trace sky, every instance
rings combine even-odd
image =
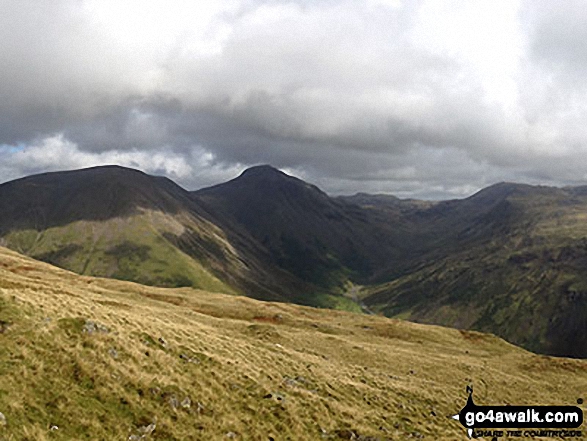
[[[330,194],[388,193],[403,197],[446,199],[468,196],[481,188],[502,181],[561,186],[587,184],[587,7],[580,1],[453,0],[331,0],[213,0],[124,0],[1,0],[0,13],[0,182],[36,173],[116,163],[169,177],[190,191],[233,178],[249,166],[267,163],[315,184]]]

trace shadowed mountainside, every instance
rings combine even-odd
[[[33,257],[84,274],[109,277],[161,286],[190,286],[230,293],[246,291],[248,295],[259,298],[287,300],[291,290],[307,288],[305,284],[271,266],[263,257],[263,253],[253,246],[243,246],[237,251],[226,238],[226,233],[206,219],[205,213],[193,200],[190,193],[166,178],[150,176],[138,171],[116,166],[106,166],[74,171],[50,173],[28,177],[0,185],[0,243]],[[246,238],[240,242],[248,245]]]
[[[398,219],[392,223],[376,218],[375,214],[356,205],[329,196],[316,187],[268,166],[258,166],[247,170],[240,176],[226,183],[194,192],[193,198],[210,213],[214,213],[214,222],[227,228],[236,227],[244,230],[266,249],[276,264],[300,278],[326,288],[341,288],[349,278],[357,282],[365,282],[386,261],[403,259],[408,252],[404,239],[407,235],[405,223]]]
[[[196,208],[191,202],[187,192],[167,178],[150,176],[140,171],[116,166],[105,166],[87,169],[43,174],[26,177],[0,185],[0,235],[15,228],[24,229],[32,228],[40,231],[53,227],[64,226],[76,221],[101,221],[135,214],[141,209],[149,209],[174,214],[184,210],[187,205],[196,212]]]

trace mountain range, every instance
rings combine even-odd
[[[269,166],[252,167],[231,181],[196,191],[187,191],[170,180],[117,166],[109,166],[31,176],[0,185],[0,245],[80,274],[114,278],[159,286],[186,286],[230,294],[240,294],[259,299],[370,312],[414,321],[491,332],[533,351],[562,356],[587,357],[587,273],[587,187],[559,188],[507,183],[495,184],[466,199],[435,202],[399,199],[392,196],[360,194],[333,198],[314,186]]]

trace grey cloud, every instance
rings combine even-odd
[[[228,178],[249,164],[268,163],[291,170],[335,193],[371,190],[432,197],[461,195],[499,180],[553,183],[586,182],[580,166],[585,155],[587,95],[579,74],[584,71],[587,51],[582,9],[578,3],[557,4],[526,2],[514,27],[525,33],[526,42],[517,64],[502,74],[516,88],[511,97],[492,94],[487,88],[489,78],[473,53],[458,53],[450,47],[438,49],[415,38],[424,2],[408,2],[393,8],[358,1],[320,2],[243,1],[234,9],[219,10],[204,32],[208,40],[201,42],[201,29],[186,27],[161,36],[161,41],[149,35],[150,45],[137,46],[137,39],[117,37],[90,10],[92,3],[64,0],[48,3],[9,0],[0,4],[0,82],[0,145],[30,144],[29,161],[37,161],[38,169],[53,167],[47,142],[60,135],[74,153],[70,166],[115,160],[166,173],[192,189],[214,183],[213,179]],[[0,181],[29,172],[22,155],[5,150]],[[174,159],[170,163],[145,160],[158,154]],[[436,32],[449,32],[440,21]]]

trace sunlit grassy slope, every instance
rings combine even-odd
[[[0,425],[0,439],[7,440],[201,440],[236,440],[405,439],[467,439],[462,426],[447,417],[459,411],[465,403],[465,385],[474,385],[476,404],[572,404],[587,394],[587,362],[534,355],[490,335],[416,324],[373,316],[274,303],[184,288],[172,289],[148,287],[126,282],[80,276],[0,248],[0,411],[6,418],[6,426]]]
[[[178,236],[186,231],[186,226],[200,230],[202,235],[210,236],[209,241],[214,241],[223,245],[221,234],[214,234],[214,228],[208,228],[213,232],[208,232],[187,215],[172,215],[152,210],[143,210],[135,215],[104,220],[80,220],[64,226],[54,226],[40,232],[34,229],[16,230],[7,234],[3,239],[4,243],[11,248],[33,257],[73,271],[77,273],[134,281],[149,285],[164,286],[188,286],[233,294],[234,290],[221,281],[199,261],[188,256],[170,242],[168,238]]]

